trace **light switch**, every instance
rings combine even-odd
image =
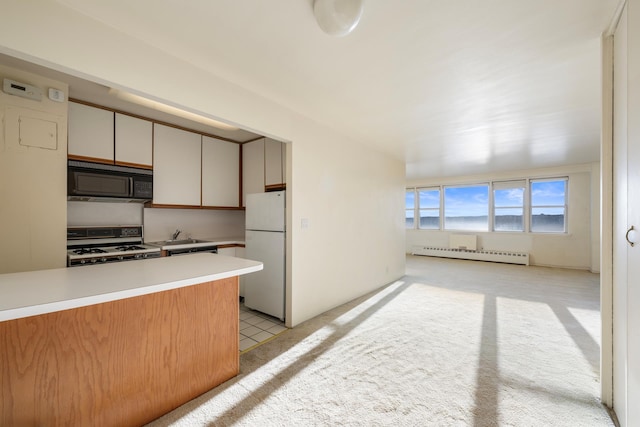
[[[302,218],[301,221],[301,228],[304,229],[310,228],[309,227],[309,219],[307,218]]]

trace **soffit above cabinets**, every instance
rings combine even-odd
[[[178,126],[198,132],[220,137],[229,140],[241,143],[257,139],[262,136],[242,129],[230,130],[217,128],[179,117],[160,111],[129,102],[117,97],[109,87],[60,72],[35,64],[5,55],[0,54],[0,63],[15,68],[64,82],[69,85],[69,98],[87,102],[93,104],[103,106],[111,109]]]

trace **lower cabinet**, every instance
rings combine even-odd
[[[239,246],[235,246],[231,247],[218,247],[218,254],[237,257],[240,258],[245,258],[245,247]],[[244,283],[243,276],[239,276],[239,293],[240,297],[244,297]]]
[[[239,373],[239,322],[237,276],[176,289],[47,314],[0,322],[0,409],[0,425],[56,426],[61,425],[103,426],[144,425],[235,376]]]

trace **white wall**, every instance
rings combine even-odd
[[[34,100],[7,94],[0,90],[0,273],[6,273],[64,267],[66,263],[66,167],[67,145],[67,102],[55,102],[48,99],[48,88],[55,88],[62,91],[67,97],[68,92],[66,84],[0,65],[0,81],[6,78],[34,86],[40,89],[43,95],[41,100]]]
[[[244,237],[244,211],[193,209],[174,209],[146,208],[144,212],[144,226],[145,240],[149,242],[169,239],[177,228],[182,231],[180,238]]]
[[[102,226],[125,225],[138,225],[143,224],[143,203],[127,203],[95,202],[67,201],[67,226]]]
[[[165,240],[171,237],[176,229],[182,230],[181,237],[187,238],[244,237],[244,211],[196,209],[146,208],[140,203],[81,202],[71,201],[67,203],[67,226],[76,226],[144,225],[144,238],[146,242]]]
[[[289,225],[288,241],[289,255],[287,275],[290,279],[287,323],[293,326],[319,313],[404,275],[404,236],[403,221],[404,163],[366,148],[273,102],[217,77],[68,9],[53,1],[25,1],[13,0],[3,3],[3,16],[8,17],[0,28],[0,52],[114,87],[145,94],[219,118],[282,141],[293,141],[287,150],[288,175]],[[304,231],[299,228],[301,218],[310,218],[310,227]],[[174,83],[182,77],[180,86]]]
[[[568,234],[553,234],[502,232],[474,232],[478,237],[478,247],[483,249],[525,252],[530,253],[530,263],[534,265],[582,269],[587,269],[595,272],[599,271],[599,215],[597,211],[599,204],[599,164],[584,164],[564,167],[508,172],[498,174],[443,178],[409,183],[406,187],[484,182],[492,180],[504,180],[520,178],[569,177],[568,198]],[[410,252],[413,245],[427,245],[439,247],[448,247],[450,231],[407,230],[406,251]]]
[[[404,165],[381,154],[350,143],[311,121],[300,118],[296,123],[294,141],[291,147],[293,158],[293,174],[287,185],[293,192],[292,224],[288,229],[293,231],[293,318],[298,319],[317,314],[396,279],[404,273],[405,262],[404,247]],[[303,220],[307,221],[308,227],[303,228]]]

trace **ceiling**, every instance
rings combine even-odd
[[[398,1],[364,0],[364,11],[359,25],[350,35],[339,38],[324,34],[313,19],[312,0],[191,0],[186,3],[172,0],[60,0],[58,2],[317,121],[358,142],[389,153],[407,162],[407,180],[586,163],[599,160],[600,120],[600,37],[609,25],[621,0],[406,0]]]

